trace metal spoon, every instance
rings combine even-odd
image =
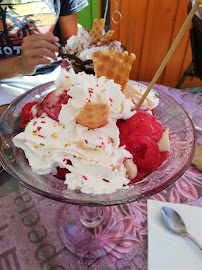
[[[198,241],[192,236],[188,233],[187,229],[183,220],[179,214],[173,209],[169,207],[162,207],[161,212],[162,217],[164,225],[172,232],[173,232],[180,235],[185,236],[187,237],[197,245],[200,249],[202,252],[202,247]]]

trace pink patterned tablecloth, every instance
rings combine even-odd
[[[120,210],[124,213],[125,217],[121,224],[125,230],[123,238],[118,243],[113,251],[107,255],[96,259],[86,259],[75,256],[65,248],[59,237],[58,224],[58,216],[64,204],[40,196],[23,187],[21,187],[4,171],[0,176],[0,270],[58,270],[62,269],[73,270],[79,269],[102,270],[112,269],[121,270],[134,270],[138,269],[147,270],[147,203],[145,199],[134,203],[119,206]],[[173,185],[161,192],[153,196],[152,199],[176,203],[196,205],[202,207],[202,173],[198,171],[192,164],[188,169]],[[187,92],[164,86],[156,85],[155,87],[171,96],[189,112],[193,95]],[[198,143],[202,145],[202,134],[198,134]]]

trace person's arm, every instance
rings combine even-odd
[[[45,57],[49,57],[56,61],[57,61],[57,56],[56,58],[55,52],[59,52],[59,47],[53,43],[58,42],[59,38],[54,36],[51,32],[47,34],[37,34],[28,36],[23,39],[21,56],[17,56],[9,59],[0,60],[0,80],[15,77],[21,75],[30,75],[34,74],[38,65],[43,64],[50,65],[51,61]]]
[[[64,44],[65,44],[67,39],[71,37],[73,35],[77,35],[77,14],[75,13],[70,15],[64,16],[60,16],[58,20],[58,24],[60,31],[61,39],[61,43]]]

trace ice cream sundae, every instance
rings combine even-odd
[[[158,99],[152,89],[138,112],[134,110],[136,104],[147,88],[137,83],[133,85],[127,82],[128,78],[124,75],[125,80],[118,75],[108,74],[101,76],[102,70],[99,62],[103,62],[99,57],[112,57],[113,52],[109,53],[93,54],[97,76],[89,75],[83,72],[76,74],[72,68],[67,72],[64,68],[55,83],[56,89],[50,93],[39,103],[35,102],[25,105],[21,114],[22,121],[21,126],[24,130],[13,138],[14,145],[23,150],[33,171],[40,175],[52,174],[59,178],[63,179],[68,188],[73,190],[77,189],[84,193],[95,194],[111,193],[123,188],[130,188],[132,182],[138,181],[161,165],[167,157],[169,152],[169,133],[153,115],[153,110],[158,104]],[[126,53],[121,56],[127,64],[124,68],[130,70],[135,55]]]
[[[87,29],[82,27],[79,28],[76,36],[71,36],[66,42],[65,46],[62,48],[61,53],[65,58],[69,58],[76,72],[79,71],[86,71],[86,73],[94,73],[93,66],[92,56],[93,52],[100,51],[104,51],[115,50],[119,52],[123,52],[124,50],[123,46],[122,46],[120,41],[112,40],[113,35],[115,30],[109,30],[107,33],[104,28],[105,24],[105,19],[94,19],[93,26],[92,30]]]

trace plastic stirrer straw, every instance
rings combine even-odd
[[[105,8],[104,19],[106,23],[107,9],[108,11],[109,0],[107,0]]]
[[[147,89],[138,103],[134,110],[138,110],[152,88],[154,84],[155,84],[162,72],[172,55],[181,39],[184,34],[196,11],[197,10],[200,3],[202,4],[202,0],[197,0],[191,10],[187,17],[178,34],[174,41],[165,57],[156,73],[150,83]]]

